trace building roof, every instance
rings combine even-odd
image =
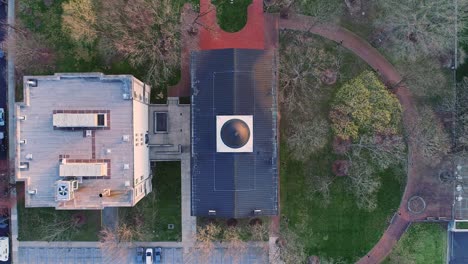
[[[256,215],[274,215],[278,214],[277,122],[276,79],[275,57],[273,52],[260,50],[225,49],[193,52],[191,60],[192,96],[191,104],[192,124],[192,215],[201,216],[215,215],[219,217],[230,217],[241,218]],[[217,141],[220,137],[227,146],[233,147],[233,151],[221,152],[217,150]],[[242,148],[252,138],[253,146],[252,151],[236,152],[235,148]],[[225,120],[224,127],[217,131],[217,119],[232,116],[233,121]],[[251,116],[253,129],[249,129],[247,122],[238,119]]]
[[[146,103],[149,96],[149,89],[145,91],[145,85],[130,75],[107,76],[99,73],[79,73],[75,74],[58,74],[51,76],[25,76],[24,102],[17,103],[16,116],[25,118],[17,118],[16,124],[17,128],[16,135],[18,144],[16,161],[17,165],[16,180],[25,181],[26,191],[26,207],[55,207],[59,209],[99,209],[109,206],[132,206],[141,198],[139,184],[145,178],[150,177],[148,146],[143,142],[144,134],[148,129],[148,108]],[[77,180],[78,186],[71,201],[57,200],[58,181]],[[111,195],[100,198],[98,195],[110,189]],[[150,185],[146,190],[151,191]],[[28,80],[35,80],[30,84]]]

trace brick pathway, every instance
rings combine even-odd
[[[441,186],[431,167],[425,163],[416,139],[417,135],[414,129],[418,117],[414,100],[408,88],[401,83],[402,78],[395,68],[375,49],[368,42],[346,29],[332,24],[319,24],[311,17],[299,15],[291,15],[289,19],[278,19],[280,29],[287,29],[313,33],[339,43],[357,55],[372,67],[389,87],[392,87],[403,108],[403,124],[407,128],[409,155],[407,183],[398,212],[379,241],[369,253],[357,262],[361,264],[368,263],[379,263],[390,253],[393,247],[408,227],[411,222],[424,220],[429,216],[451,218],[451,211],[452,195],[450,186]],[[425,199],[427,207],[423,213],[415,215],[410,213],[407,209],[408,199],[414,195],[419,195]]]

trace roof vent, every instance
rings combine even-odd
[[[125,181],[125,187],[130,187],[130,181]]]
[[[123,135],[122,140],[125,142],[129,142],[130,140],[130,136],[128,135]]]
[[[130,100],[131,99],[130,94],[126,93],[124,93],[123,95],[122,93],[122,98],[125,100]]]
[[[130,168],[129,164],[124,164],[123,167],[124,170],[129,170]]]
[[[216,215],[216,210],[208,210],[208,215]]]
[[[457,201],[460,202],[464,199],[463,198],[461,195],[458,195],[456,198]]]
[[[19,169],[21,170],[25,170],[29,169],[29,162],[20,162]]]
[[[27,82],[28,86],[31,87],[37,87],[37,80],[35,79],[28,79]]]
[[[91,137],[92,135],[92,130],[86,130],[86,135],[85,133],[86,137]]]
[[[257,209],[253,211],[254,213],[254,215],[260,215],[262,211],[258,209]]]
[[[67,164],[67,160],[68,159],[64,158],[61,160],[61,164]]]
[[[31,189],[33,190],[28,190],[28,194],[31,195],[33,195],[37,194],[37,189]]]
[[[111,154],[112,152],[112,150],[110,149],[106,149],[106,154]]]
[[[27,140],[25,139],[21,139],[20,141],[19,139],[19,144],[27,144]]]
[[[74,197],[74,191],[78,189],[78,182],[75,180],[71,181],[57,181],[56,184],[56,201],[69,201],[73,199]]]
[[[24,120],[22,121],[26,120],[26,116],[17,116],[17,120]]]
[[[26,154],[25,158],[26,156],[26,159],[31,160],[33,159],[33,154],[29,153],[30,154]]]

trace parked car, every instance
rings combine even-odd
[[[0,261],[5,262],[9,260],[9,237],[0,237]]]
[[[145,260],[147,264],[153,264],[153,249],[151,248],[147,248],[146,251],[145,256],[146,256]]]
[[[137,254],[136,258],[137,263],[144,263],[144,248],[142,247],[138,247],[137,249],[136,247]]]
[[[4,109],[2,108],[0,108],[0,126],[4,126],[5,124]]]
[[[157,247],[156,249],[155,247],[154,260],[155,260],[154,263],[161,263],[162,254],[160,253],[162,253],[162,249],[161,247]]]

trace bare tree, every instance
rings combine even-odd
[[[457,91],[457,101],[456,105],[457,109],[456,114],[456,139],[458,144],[464,147],[468,147],[468,78],[466,77],[458,84]]]
[[[358,154],[352,152],[348,155],[352,165],[350,169],[349,174],[350,183],[348,187],[352,193],[356,198],[357,205],[358,207],[367,211],[374,211],[377,207],[377,193],[380,188],[381,184],[380,178],[375,172],[372,166],[364,159]]]
[[[139,228],[133,227],[123,224],[114,229],[106,227],[101,230],[99,234],[100,242],[100,246],[103,251],[106,262],[107,263],[115,262],[122,259],[122,258],[126,257],[127,251],[129,247],[129,243],[140,240],[144,237],[144,235]]]
[[[248,248],[248,246],[246,242],[241,239],[240,234],[238,228],[234,227],[229,227],[223,231],[223,243],[226,243],[227,247],[227,253],[231,258],[234,263],[239,263],[241,259],[242,256],[247,252]]]
[[[387,46],[390,49],[397,59],[401,58],[413,61],[420,57],[447,54],[454,48],[456,29],[455,24],[458,19],[458,29],[461,33],[466,25],[466,15],[467,1],[458,1],[458,16],[457,18],[454,1],[450,0],[433,0],[429,1],[411,0],[378,0],[376,4],[380,10],[379,15],[375,20],[375,26],[382,29],[388,37],[389,42]]]
[[[410,139],[417,145],[422,154],[424,159],[427,164],[438,164],[446,154],[450,151],[451,145],[449,134],[444,129],[432,110],[427,106],[423,106],[418,108],[418,114],[417,123],[412,127],[406,127],[408,134],[414,134]]]
[[[201,227],[197,227],[197,230],[195,239],[194,250],[198,251],[200,258],[204,261],[202,262],[207,262],[212,255],[214,251],[215,247],[215,241],[218,240],[222,230],[219,226],[213,223],[210,223]]]
[[[306,257],[304,245],[300,240],[296,233],[291,230],[286,226],[283,226],[280,231],[280,235],[276,242],[276,248],[275,252],[272,252],[272,258],[280,263],[291,263],[300,264],[305,263]]]
[[[93,42],[97,37],[96,25],[97,21],[96,7],[96,3],[91,0],[73,0],[62,3],[62,7],[63,11],[62,16],[62,27],[65,32],[69,32],[72,38],[77,41],[83,41],[89,43]]]
[[[295,118],[291,119],[291,122],[287,130],[288,137],[286,139],[289,147],[291,148],[293,157],[298,160],[305,161],[309,158],[311,154],[323,148],[327,144],[329,137],[330,130],[330,126],[327,120],[319,116],[314,116],[311,120],[307,120],[302,122]]]
[[[310,168],[306,180],[307,187],[310,192],[319,194],[322,198],[323,203],[322,201],[321,205],[325,207],[329,205],[330,203],[330,190],[334,181],[335,177],[334,177],[330,175],[316,175],[315,173],[316,171],[312,168]],[[310,199],[315,199],[315,197],[313,196],[306,196]]]
[[[403,80],[406,85],[415,96],[428,98],[429,97],[438,96],[442,97],[447,95],[447,92],[451,92],[451,89],[448,89],[449,85],[449,81],[448,76],[444,73],[442,68],[437,60],[433,58],[422,58],[410,63],[406,62],[397,64],[398,71],[402,74]]]
[[[46,42],[45,38],[37,33],[33,33],[24,27],[21,23],[17,23],[14,28],[2,44],[3,47],[7,53],[15,53],[15,67],[19,77],[22,78],[22,75],[26,73],[30,74],[47,72],[55,67],[55,53],[50,44]],[[4,27],[9,27],[8,25],[4,25]]]
[[[98,26],[101,33],[112,42],[115,49],[122,55],[127,58],[133,66],[144,66],[147,70],[146,82],[154,85],[162,83],[165,83],[179,64],[179,31],[178,10],[176,10],[170,0],[135,0],[131,1],[121,0],[103,0]]]

